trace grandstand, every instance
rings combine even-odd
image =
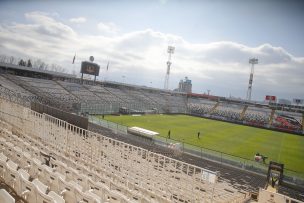
[[[130,111],[126,112],[148,113],[185,114],[221,120],[246,125],[251,125],[299,134],[303,134],[303,114],[304,110],[301,106],[292,108],[297,112],[291,112],[268,105],[233,101],[225,98],[203,95],[181,93],[151,88],[108,82],[81,80],[66,74],[60,75],[28,68],[24,69],[7,64],[0,67],[0,143],[1,147],[0,158],[0,181],[9,193],[0,191],[0,198],[15,199],[21,202],[246,202],[259,193],[263,201],[275,196],[288,202],[300,202],[304,200],[304,194],[300,189],[283,185],[278,186],[274,193],[265,189],[265,176],[233,167],[220,165],[213,160],[209,160],[183,153],[177,153],[173,150],[150,142],[142,141],[137,137],[121,135],[110,130],[90,123],[90,130],[82,129],[64,121],[46,114],[40,114],[30,109],[31,102],[35,102],[55,107],[70,113],[82,115],[93,114],[101,115],[108,114],[119,114],[121,107]]]
[[[223,119],[235,120],[236,121],[241,120],[241,113],[244,108],[244,106],[239,104],[222,103],[218,103],[220,104],[212,110],[211,115],[213,115],[218,118]]]
[[[268,124],[270,119],[271,113],[271,109],[267,107],[261,108],[262,107],[257,107],[252,106],[248,107],[244,115],[244,120],[248,121],[246,122],[253,124],[251,125],[256,125],[260,126],[260,125],[264,126]]]
[[[2,100],[1,105],[1,139],[1,177],[6,184],[16,192],[20,197],[29,202],[51,201],[68,202],[104,202],[114,200],[118,202],[193,202],[214,201],[223,202],[227,201],[236,202],[248,199],[248,194],[240,193],[226,182],[217,182],[217,173],[158,154],[88,131],[82,129],[50,116],[37,113],[21,106]],[[22,125],[22,129],[17,127]]]
[[[204,99],[192,99],[191,97],[189,104],[189,109],[190,113],[200,115],[208,115],[213,109],[217,104],[217,102],[212,101]]]

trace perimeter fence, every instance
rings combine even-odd
[[[175,140],[160,136],[156,136],[151,139],[142,139],[138,136],[134,135],[128,133],[128,126],[116,123],[93,116],[89,116],[89,122],[93,123],[112,130],[113,132],[121,135],[122,136],[127,136],[134,139],[139,139],[146,142],[152,142],[157,145],[165,147],[172,146],[172,144],[177,144],[180,146],[180,150],[184,153],[186,153],[203,159],[207,159],[216,162],[220,164],[226,165],[241,169],[260,174],[265,175],[267,174],[268,164],[261,163],[250,159],[229,154],[211,149],[190,144],[183,140]],[[295,171],[284,167],[284,181],[294,184],[304,186],[304,171],[302,172]]]

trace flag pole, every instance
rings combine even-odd
[[[104,80],[105,82],[107,77],[109,66],[109,61],[108,61],[106,69],[106,74],[105,75]]]
[[[75,52],[72,63],[73,65],[73,71],[75,71],[75,62],[76,56],[76,52]],[[76,75],[77,77],[77,74]]]

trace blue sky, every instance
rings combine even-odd
[[[253,88],[253,99],[262,100],[265,94],[269,94],[288,99],[304,97],[303,83],[304,51],[304,17],[303,13],[304,5],[301,1],[258,1],[242,0],[223,1],[177,1],[171,0],[147,1],[34,1],[0,1],[0,39],[2,43],[0,53],[14,55],[21,57],[37,57],[64,66],[68,72],[77,71],[81,60],[87,59],[89,55],[94,55],[97,62],[104,66],[110,59],[112,68],[107,72],[102,70],[100,79],[119,81],[162,88],[164,81],[167,57],[166,52],[166,46],[171,45],[176,46],[170,79],[170,89],[176,88],[179,80],[187,76],[193,80],[193,90],[200,93],[210,89],[211,93],[223,96],[245,97],[249,75],[248,57],[256,57],[260,58],[260,64],[256,66]],[[70,64],[71,59],[76,51],[77,61],[76,66]],[[121,75],[126,75],[124,80]]]

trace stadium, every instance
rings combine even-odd
[[[222,0],[114,0],[83,1],[75,0],[0,0],[0,203],[304,203],[304,28],[304,1],[294,0],[266,0],[262,1]]]
[[[107,81],[99,81],[80,78],[67,74],[43,70],[3,61],[0,65],[0,140],[1,148],[0,177],[2,192],[0,199],[3,202],[122,202],[304,202],[303,136],[304,106],[298,105],[284,105],[273,102],[267,104],[234,99],[206,94],[184,93],[168,90]],[[98,68],[86,70],[84,63],[81,72],[95,75]],[[280,139],[280,143],[275,143],[273,139]]]

